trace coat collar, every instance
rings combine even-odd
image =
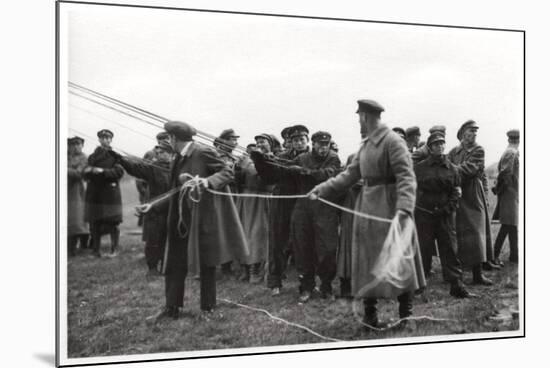
[[[374,131],[373,130],[372,134],[362,140],[362,143],[366,143],[367,141],[371,141],[376,147],[382,140],[390,131],[388,127],[384,124],[380,124],[378,128]]]
[[[472,147],[468,148],[465,147],[461,141],[457,149],[457,153],[461,152],[463,150],[467,152],[468,153],[472,152],[475,148],[479,146],[476,142]]]

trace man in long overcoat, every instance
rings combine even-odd
[[[172,121],[165,124],[165,129],[170,135],[170,141],[175,154],[170,173],[170,188],[179,188],[191,178],[198,176],[199,188],[195,187],[189,194],[185,192],[167,197],[168,204],[167,239],[163,265],[165,277],[165,289],[166,303],[164,308],[155,319],[172,318],[177,319],[180,315],[180,309],[183,305],[186,278],[188,271],[194,274],[200,274],[200,309],[206,312],[212,311],[216,305],[216,284],[215,271],[217,266],[233,259],[241,259],[247,256],[248,250],[244,233],[232,197],[212,194],[204,189],[224,190],[227,184],[233,180],[233,170],[225,164],[215,149],[193,141],[192,137],[196,134],[196,130],[188,124],[183,122]],[[198,199],[198,192],[202,189]]]
[[[79,240],[81,249],[87,248],[89,234],[88,225],[84,219],[85,211],[85,184],[83,178],[83,172],[87,165],[87,156],[81,151],[85,140],[76,136],[68,140],[68,158],[67,162],[68,168],[68,180],[67,184],[68,194],[67,200],[68,205],[67,212],[68,216],[67,220],[68,250],[70,256],[74,255],[76,250],[76,246]]]
[[[477,131],[479,127],[475,121],[469,120],[459,128],[457,136],[461,143],[450,151],[448,155],[449,160],[458,167],[461,178],[461,184],[462,194],[456,216],[456,226],[458,243],[459,257],[464,266],[472,268],[474,284],[492,285],[492,281],[482,274],[482,263],[492,259],[492,249],[487,199],[488,190],[486,177],[484,172],[485,166],[485,156],[483,147],[476,143]]]
[[[497,207],[492,218],[500,221],[501,226],[494,245],[495,258],[497,261],[507,235],[509,239],[510,251],[509,260],[514,263],[518,263],[518,201],[519,179],[519,153],[518,149],[519,143],[519,130],[514,129],[507,132],[509,145],[502,155],[498,165],[498,170],[497,185],[493,190],[498,197]]]
[[[101,257],[100,247],[101,243],[101,236],[106,233],[110,234],[111,240],[111,255],[114,255],[118,246],[120,233],[118,226],[122,221],[122,203],[119,182],[124,174],[124,170],[109,153],[113,137],[113,133],[110,130],[104,129],[97,133],[100,144],[88,158],[88,165],[84,171],[85,177],[88,181],[86,193],[86,219],[90,224],[90,230],[92,238],[94,255]]]
[[[416,182],[410,155],[404,140],[380,121],[380,115],[384,108],[374,100],[358,100],[358,113],[362,133],[365,137],[354,160],[343,173],[315,187],[310,193],[310,198],[315,199],[319,196],[324,197],[333,193],[342,193],[363,178],[364,184],[355,206],[356,211],[388,219],[396,218],[402,225],[411,220],[415,206]],[[378,325],[377,308],[377,298],[385,297],[390,298],[397,297],[399,304],[399,316],[404,319],[412,314],[412,292],[425,286],[425,282],[418,243],[414,235],[410,245],[415,257],[404,260],[411,273],[401,281],[399,287],[389,283],[381,283],[372,288],[364,288],[375,281],[375,276],[372,272],[382,251],[390,224],[373,219],[366,219],[356,216],[354,224],[352,258],[352,292],[355,297],[364,297],[365,311],[364,322],[372,326]]]
[[[155,148],[156,152],[156,158],[154,162],[123,157],[112,151],[109,152],[125,170],[129,174],[146,183],[150,198],[155,198],[167,192],[170,188],[170,164],[173,151],[169,143],[165,141],[161,141]],[[150,276],[160,275],[158,270],[158,266],[161,262],[163,257],[167,231],[166,224],[168,209],[168,203],[163,203],[163,205],[156,206],[146,213],[144,213],[143,228],[143,239],[145,242],[145,254]]]

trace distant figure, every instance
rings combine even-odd
[[[493,220],[500,220],[501,226],[494,245],[495,253],[495,259],[500,262],[498,259],[503,245],[506,238],[508,236],[510,247],[509,261],[513,263],[518,263],[518,206],[519,176],[519,151],[518,149],[520,136],[519,131],[514,129],[507,132],[509,145],[502,155],[498,165],[498,174],[496,186],[492,188],[494,193],[498,196],[497,206],[494,213]]]
[[[161,141],[159,145],[155,147],[156,153],[156,158],[154,162],[142,160],[130,159],[119,155],[113,151],[108,151],[126,171],[129,174],[146,182],[149,189],[150,198],[155,198],[165,193],[170,190],[170,164],[172,159],[173,151],[169,143],[165,141]],[[145,243],[145,255],[148,268],[148,276],[154,276],[161,275],[158,268],[162,262],[167,234],[167,223],[168,203],[157,206],[144,214],[143,231],[143,239]]]
[[[429,157],[429,150],[426,144],[418,147],[418,149],[413,152],[412,153],[412,159],[415,164],[420,162],[425,159]],[[444,137],[446,134],[446,127],[442,125],[434,125],[429,129],[429,133],[430,135],[436,132],[439,132],[442,133]]]
[[[404,129],[400,127],[395,127],[391,129],[398,134],[402,139],[406,141],[406,133]]]
[[[246,150],[247,154],[251,154],[249,153],[253,150],[256,149],[257,145],[255,143],[251,143],[246,146]]]
[[[464,266],[472,267],[474,284],[485,285],[490,285],[494,283],[482,274],[482,263],[492,258],[492,249],[487,200],[487,180],[484,172],[485,166],[485,156],[483,147],[476,143],[477,132],[479,128],[476,122],[468,119],[459,130],[457,136],[460,141],[460,145],[452,149],[448,155],[449,160],[458,167],[461,178],[461,184],[462,194],[456,216],[456,222],[459,257]]]
[[[122,221],[122,205],[119,181],[124,176],[124,170],[109,153],[113,137],[113,133],[110,130],[104,129],[97,133],[100,144],[88,158],[88,166],[84,171],[85,177],[88,181],[86,193],[86,219],[90,224],[94,255],[101,257],[100,245],[102,234],[110,234],[111,242],[111,256],[116,255],[116,251],[118,247],[120,232],[118,226]]]
[[[281,137],[283,138],[282,151],[288,151],[292,149],[292,145],[290,135],[290,131],[292,130],[293,126],[288,126],[290,127],[285,127],[281,132]]]
[[[458,249],[456,233],[456,211],[461,194],[460,177],[458,170],[444,155],[445,147],[445,135],[441,132],[434,132],[429,136],[427,145],[429,152],[429,157],[414,166],[417,182],[417,198],[415,212],[415,218],[425,274],[430,271],[434,246],[436,239],[438,244],[442,269],[446,279],[451,283],[450,294],[460,299],[472,296],[466,289],[462,281],[462,270],[461,263],[458,257]]]
[[[403,226],[411,221],[415,206],[416,182],[411,159],[404,141],[379,120],[384,108],[374,100],[358,100],[358,112],[362,136],[365,136],[356,157],[343,173],[316,186],[310,193],[311,199],[344,192],[363,178],[364,183],[355,206],[356,211],[388,219],[394,218]],[[356,297],[363,297],[365,312],[363,322],[374,327],[379,325],[376,305],[378,298],[397,298],[399,305],[399,318],[405,318],[412,315],[413,292],[425,286],[425,282],[418,243],[412,239],[409,245],[414,253],[414,258],[401,259],[411,272],[403,277],[398,284],[386,282],[376,283],[376,277],[373,272],[383,248],[390,224],[374,220],[356,217],[353,228],[352,253],[352,294]]]
[[[88,224],[84,221],[85,209],[85,183],[83,179],[83,172],[87,165],[87,157],[82,151],[84,139],[76,136],[68,139],[68,157],[67,161],[68,167],[68,197],[67,220],[68,252],[69,256],[75,256],[77,243],[80,242],[80,249],[84,249],[88,247],[88,241],[89,235]]]
[[[420,139],[421,135],[419,127],[415,126],[406,129],[405,133],[406,137],[407,146],[410,153],[413,153],[419,146]]]

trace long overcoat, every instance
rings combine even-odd
[[[501,224],[518,226],[518,206],[519,198],[518,194],[519,186],[519,150],[515,147],[511,146],[506,149],[501,158],[498,165],[498,196],[498,200],[493,217],[496,220],[500,220]]]
[[[88,226],[84,219],[85,211],[85,183],[83,179],[83,172],[87,164],[87,156],[83,153],[78,153],[80,154],[68,155],[68,216],[67,231],[68,236],[84,234],[89,234]]]
[[[88,181],[86,193],[86,221],[91,223],[97,221],[113,223],[117,224],[122,222],[122,202],[119,181],[124,175],[124,170],[108,152],[108,151],[100,146],[88,157],[88,166],[103,168],[103,173],[95,173],[89,172],[85,173],[85,177]]]
[[[266,198],[250,197],[242,197],[237,199],[237,208],[242,225],[248,242],[250,253],[246,259],[240,260],[244,264],[253,264],[266,261],[267,257],[269,236],[269,225],[270,199]],[[249,159],[245,159],[240,165],[240,170],[236,175],[236,181],[244,194],[271,194],[273,190],[273,185],[269,185],[264,182],[258,174],[253,162]]]
[[[199,274],[201,264],[210,267],[225,263],[235,259],[244,259],[248,254],[248,247],[243,229],[234,203],[231,197],[213,194],[203,189],[200,201],[194,202],[187,195],[181,202],[178,194],[169,197],[169,203],[167,225],[167,240],[163,265],[163,273],[169,273],[173,267],[177,267],[182,251],[186,254],[188,270],[191,274]],[[180,185],[179,175],[185,173],[207,179],[211,189],[229,193],[227,186],[234,178],[233,170],[225,164],[215,149],[192,141],[183,157],[178,153],[172,163],[170,177],[171,189]]]
[[[415,207],[416,183],[411,158],[406,145],[401,137],[382,124],[363,141],[356,157],[344,172],[319,186],[320,195],[324,197],[333,192],[342,193],[363,178],[364,184],[355,204],[356,211],[389,219],[394,217],[398,208],[412,215]],[[366,285],[374,281],[375,277],[372,272],[380,254],[390,226],[389,223],[355,216],[353,227],[352,254],[352,292],[355,296]],[[416,290],[426,285],[421,260],[421,256],[417,238],[413,236],[412,246],[415,253],[415,257],[408,260],[408,266],[414,271],[409,278],[403,280],[402,287],[398,288],[388,283],[381,283],[367,291],[364,297],[395,297],[405,292]]]
[[[478,143],[468,149],[461,144],[449,151],[448,158],[453,164],[457,165],[461,178],[461,185],[462,193],[456,215],[456,227],[459,257],[464,266],[473,266],[492,258],[492,246],[487,203],[487,180],[484,171],[485,166],[484,149]]]
[[[144,160],[131,160],[124,158],[119,162],[129,174],[146,183],[150,198],[155,198],[167,192],[170,188],[170,163],[158,160],[153,163],[147,162]],[[166,221],[168,210],[168,203],[164,203],[154,207],[144,215],[143,230],[142,240],[148,245],[155,246],[164,246],[166,239]]]

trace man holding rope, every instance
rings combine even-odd
[[[309,193],[310,199],[321,199],[335,193],[343,193],[363,178],[364,185],[357,199],[355,210],[370,215],[368,219],[356,216],[353,228],[352,259],[352,292],[355,298],[363,298],[365,310],[363,323],[375,328],[379,325],[376,305],[378,298],[397,298],[399,302],[399,318],[406,318],[412,315],[412,293],[426,284],[423,272],[420,253],[413,224],[412,235],[403,245],[403,253],[413,255],[409,258],[402,257],[397,261],[404,262],[409,272],[401,277],[397,283],[382,282],[374,272],[379,265],[379,259],[384,250],[387,234],[391,223],[398,221],[399,227],[410,229],[415,203],[416,189],[416,182],[411,159],[406,144],[399,136],[380,121],[380,115],[385,109],[374,100],[358,100],[358,111],[361,130],[361,135],[365,137],[354,160],[343,173],[317,186]]]
[[[213,148],[194,142],[193,137],[196,133],[195,128],[184,122],[170,121],[163,126],[170,136],[170,143],[175,152],[170,171],[170,187],[180,189],[180,195],[170,195],[155,204],[159,205],[168,200],[167,240],[163,265],[165,276],[165,289],[166,303],[164,309],[154,317],[156,322],[163,319],[178,319],[183,305],[186,273],[200,274],[200,307],[203,312],[212,312],[216,305],[216,280],[215,276],[216,266],[234,259],[241,259],[247,256],[248,252],[244,232],[233,201],[229,196],[215,196],[204,189],[210,188],[220,190],[233,180],[233,170],[228,167]]]

